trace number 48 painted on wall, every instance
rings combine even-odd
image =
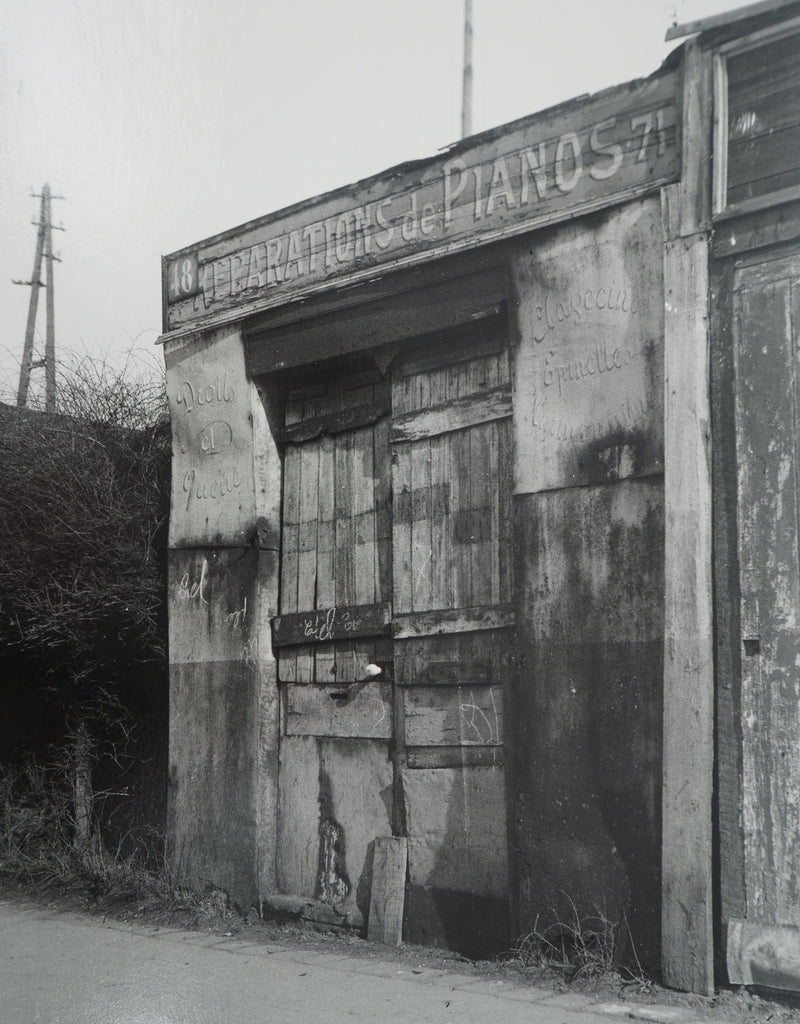
[[[168,287],[168,301],[172,303],[198,293],[200,291],[197,255],[193,254],[186,256],[182,256],[171,261],[168,267],[167,277]]]

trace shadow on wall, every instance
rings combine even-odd
[[[406,890],[404,937],[407,941],[451,949],[473,958],[491,957],[509,947],[509,920],[507,890],[506,823],[504,769],[501,765],[440,768],[407,772],[406,791],[409,826],[409,861],[411,878]]]
[[[661,751],[663,636],[663,478],[646,479],[519,497],[517,550],[523,562],[518,620],[522,663],[514,683],[517,833],[519,845],[520,924],[522,933],[574,918],[603,916],[618,925],[622,947],[629,931],[642,964],[657,971],[660,958]]]

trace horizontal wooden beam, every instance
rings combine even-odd
[[[388,395],[386,400],[368,403],[362,406],[320,416],[311,417],[286,427],[282,432],[281,438],[284,443],[302,443],[327,434],[333,435],[373,424],[389,413]]]
[[[515,621],[513,607],[509,605],[500,605],[447,610],[416,612],[395,616],[392,622],[392,636],[397,639],[497,629],[512,627]]]
[[[370,681],[364,683],[312,685],[304,684],[285,684],[286,736],[323,736],[330,737],[388,739],[392,733],[392,691],[390,683]]]
[[[439,661],[429,662],[424,668],[419,678],[414,681],[414,685],[443,686],[488,685],[492,680],[492,665],[488,659],[465,661]]]
[[[726,205],[720,212],[715,213],[714,220],[716,224],[741,216],[762,211],[780,205],[800,200],[800,186],[793,186],[781,190],[769,192],[749,199]]]
[[[275,617],[272,621],[272,642],[275,647],[352,639],[358,637],[387,635],[390,631],[391,607],[387,602],[372,605],[346,606],[288,614]]]
[[[510,417],[512,413],[512,402],[510,390],[506,385],[476,396],[468,396],[418,411],[393,417],[390,436],[391,443],[411,442],[467,428],[479,424]]]
[[[462,746],[427,747],[409,747],[406,752],[406,768],[413,769],[476,767],[498,767],[504,764],[504,752],[502,746]]]
[[[712,242],[713,255],[720,257],[725,257],[752,250],[796,240],[800,233],[800,201],[795,201],[737,215],[725,220],[719,219],[715,226]]]
[[[416,686],[403,688],[402,701],[404,713],[404,734],[407,747],[494,747],[503,745],[503,701],[502,688],[498,686],[471,686],[438,688]]]

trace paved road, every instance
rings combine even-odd
[[[480,977],[375,960],[285,946],[254,944],[233,937],[139,927],[0,900],[0,1024],[295,1024],[314,1024],[407,1022],[417,1024],[498,1022],[504,1024],[606,1024],[629,1019],[630,1008],[596,1003],[578,994],[561,995]],[[696,1019],[689,1011],[650,1007],[638,1019],[687,1023]]]

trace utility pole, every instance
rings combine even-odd
[[[462,90],[462,112],[461,135],[463,139],[472,134],[472,90],[473,82],[472,49],[473,30],[472,19],[472,0],[465,0],[464,31],[463,85]]]
[[[13,283],[32,287],[31,291],[16,406],[23,408],[26,404],[31,370],[43,366],[45,370],[45,407],[48,412],[55,412],[56,380],[54,322],[54,295],[53,262],[58,260],[52,249],[52,223],[51,202],[53,198],[59,199],[64,197],[52,196],[49,185],[45,183],[40,194],[32,194],[41,199],[39,220],[32,222],[38,227],[33,272],[30,281],[13,280]],[[46,287],[46,324],[45,353],[43,359],[34,360],[34,339],[40,287]],[[42,260],[46,260],[46,281],[42,281]],[[62,226],[56,230],[65,230]]]

